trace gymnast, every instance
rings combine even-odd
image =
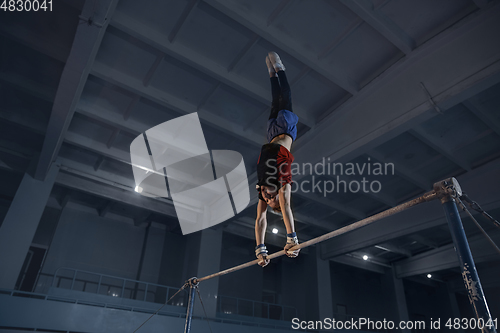
[[[267,226],[266,212],[268,206],[275,211],[282,214],[287,233],[287,240],[284,249],[286,255],[293,258],[298,256],[300,250],[288,253],[289,248],[299,244],[295,231],[293,214],[290,206],[291,198],[291,184],[292,180],[291,167],[294,157],[290,152],[291,146],[297,135],[297,128],[298,116],[292,112],[291,92],[285,72],[285,68],[277,52],[269,52],[266,61],[270,77],[272,94],[272,100],[270,116],[267,125],[267,139],[268,143],[262,146],[257,165],[259,201],[257,207],[257,215],[255,227],[256,243],[255,253],[259,260],[258,264],[263,267],[269,263],[267,256],[268,252],[264,243]]]

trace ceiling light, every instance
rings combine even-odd
[[[143,189],[142,187],[138,186],[136,186],[134,190],[139,193],[142,193]]]
[[[430,278],[433,276],[431,274],[427,274],[427,278],[431,279]]]
[[[277,228],[273,228],[272,231],[273,234],[277,234],[278,233],[278,229]]]
[[[363,255],[362,259],[363,257],[363,260],[367,261],[365,260],[368,260],[369,257],[367,255]]]

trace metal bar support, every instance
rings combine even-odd
[[[189,286],[189,298],[187,308],[187,312],[185,325],[185,329],[184,333],[190,333],[192,317],[194,305],[195,295],[195,290],[199,284],[195,281],[197,280],[195,277],[188,280],[187,283]]]
[[[454,245],[459,261],[463,278],[471,306],[478,320],[478,325],[482,333],[496,333],[496,331],[483,291],[463,226],[454,197],[459,197],[463,194],[457,181],[453,178],[434,184],[434,189],[438,196],[439,196],[445,212],[447,221],[450,229]]]

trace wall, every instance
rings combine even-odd
[[[52,240],[56,230],[60,217],[62,211],[61,210],[49,207],[46,207],[43,214],[39,224],[32,242],[41,245],[46,246],[50,246]]]
[[[445,323],[446,319],[454,317],[448,294],[448,291],[444,283],[439,284],[438,287],[434,287],[428,286],[408,280],[404,280],[405,290],[409,315],[411,320],[424,320],[428,323],[431,317],[433,321],[441,317],[441,324]]]
[[[23,173],[17,173],[8,171],[4,169],[0,173],[0,183],[3,186],[0,186],[0,228],[1,226],[10,206],[20,184],[23,177]]]
[[[125,278],[136,279],[141,255],[146,228],[136,226],[111,219],[100,217],[94,213],[73,209],[68,205],[61,213],[41,274],[52,275],[60,267],[67,267]],[[160,270],[160,263],[165,231],[160,228],[151,227],[143,265],[142,280],[157,283]],[[36,291],[43,292],[48,284],[41,279]],[[49,236],[39,232],[35,238],[45,243]]]
[[[14,297],[6,295],[0,295],[0,327],[36,328],[48,332],[54,331],[59,332],[99,332],[114,333],[133,332],[150,317],[152,313],[146,313],[78,304],[73,304],[65,302],[59,302],[23,297]],[[155,332],[178,333],[184,331],[185,320],[181,315],[173,313],[169,315],[156,315],[141,328],[140,332]],[[242,325],[235,323],[223,323],[210,321],[211,331],[219,333],[231,333],[235,332],[244,333],[278,333],[288,331],[292,329],[276,329],[256,326]],[[193,318],[191,331],[201,333],[210,332],[207,322],[201,318]],[[0,332],[6,332],[11,331],[0,328]]]
[[[317,285],[316,256],[314,248],[309,248],[309,253],[307,254],[302,251],[297,258],[280,257],[282,268],[281,286],[282,290],[282,303],[285,305],[297,308],[297,317],[301,320],[318,320],[318,299],[317,295],[319,286]]]
[[[346,306],[347,315],[362,317],[377,320],[386,318],[388,320],[399,321],[394,288],[391,279],[392,272],[388,269],[385,274],[381,274],[337,263],[330,262],[333,310],[336,312],[337,304]]]
[[[179,235],[168,232],[165,232],[161,259],[158,283],[163,285],[174,286],[181,286],[187,278],[183,273],[184,262],[187,249],[187,241],[186,236]]]
[[[274,286],[264,285],[264,273],[273,276],[275,271],[272,267],[278,263],[273,262],[270,267],[262,268],[256,265],[230,274],[219,277],[219,294],[222,295],[259,301],[262,301],[262,289],[274,288]],[[223,270],[255,259],[255,255],[254,250],[255,246],[255,242],[249,239],[230,234],[224,233],[223,238],[221,261],[221,265],[220,269]],[[268,278],[272,280],[272,276]]]

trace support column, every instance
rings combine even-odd
[[[392,269],[392,278],[394,287],[397,309],[400,322],[401,321],[409,321],[409,317],[404,289],[403,281],[395,276],[395,271],[396,270]],[[409,329],[405,329],[401,332],[408,333],[412,332]]]
[[[143,251],[141,258],[140,266],[138,269],[138,280],[154,283],[159,283],[160,270],[162,261],[162,251],[158,251],[158,249],[162,249],[164,245],[165,233],[165,226],[155,222],[151,222],[145,231],[147,233],[143,246]]]
[[[47,202],[60,167],[53,164],[45,180],[41,181],[35,179],[26,172],[19,186],[15,196],[0,228],[0,268],[0,288],[10,289],[14,289],[23,264],[45,208]]]
[[[321,259],[320,250],[318,246],[316,248],[317,281],[317,285],[319,314],[319,320],[322,320],[326,318],[332,318],[333,314],[333,306],[332,293],[331,282],[330,265],[330,261]]]
[[[222,244],[222,229],[214,230],[210,229],[206,229],[201,232],[201,236],[196,278],[197,277],[202,277],[220,271],[220,263]],[[216,314],[219,279],[218,277],[204,281],[199,284],[199,291],[201,295],[205,309],[209,318],[215,318]],[[198,295],[196,295],[196,299],[194,311],[194,316],[204,316],[202,305],[200,303]]]

